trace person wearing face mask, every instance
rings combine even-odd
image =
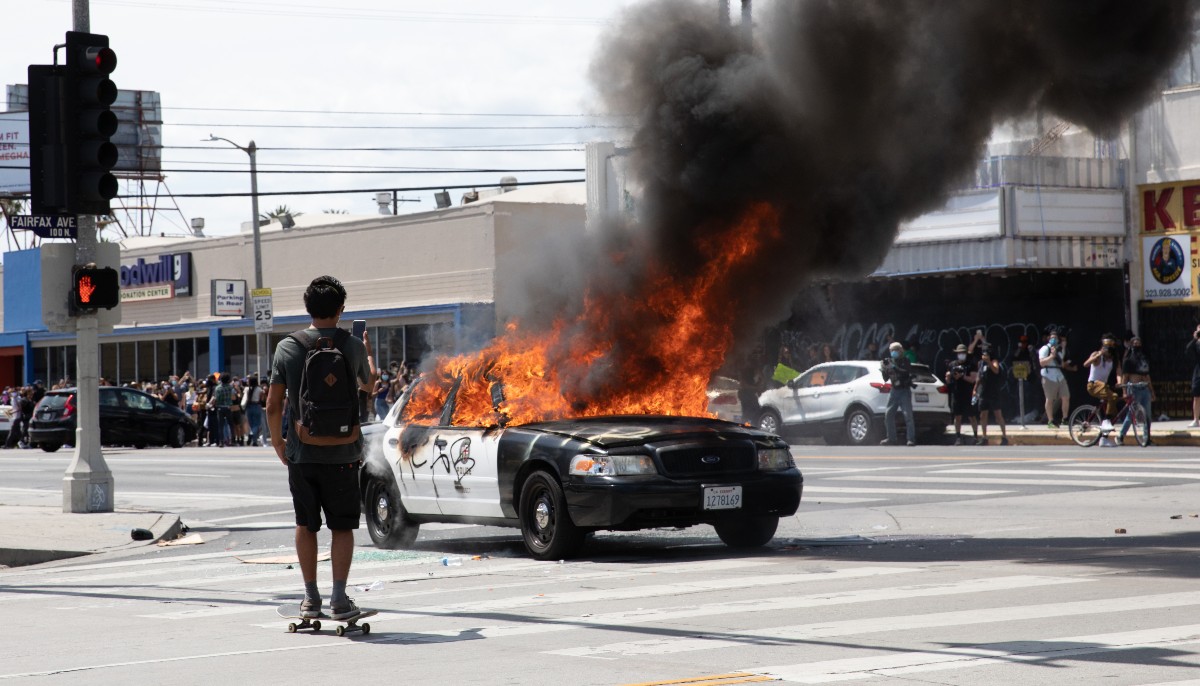
[[[885,424],[887,436],[882,445],[899,445],[896,427],[896,411],[900,410],[904,414],[907,446],[914,446],[916,433],[912,402],[912,391],[914,384],[911,364],[905,355],[903,347],[899,342],[894,342],[889,345],[889,353],[881,364],[881,371],[885,379],[891,386],[885,414]]]
[[[379,380],[376,381],[372,394],[374,405],[374,411],[380,421],[384,419],[390,409],[390,405],[388,399],[391,392],[391,384],[392,378],[389,372],[386,371],[381,373]]]
[[[1126,351],[1118,371],[1117,384],[1123,388],[1126,397],[1132,394],[1134,401],[1142,405],[1146,414],[1145,434],[1149,438],[1152,420],[1151,403],[1156,399],[1150,374],[1150,364],[1142,348],[1142,341],[1136,334],[1130,333]],[[1127,413],[1126,418],[1121,428],[1118,441],[1120,445],[1132,425],[1131,414]],[[1127,388],[1125,384],[1133,384]]]
[[[1002,370],[999,360],[994,357],[990,347],[984,343],[981,349],[981,359],[978,366],[977,381],[974,391],[980,416],[979,423],[982,436],[977,440],[976,445],[988,445],[987,433],[989,413],[993,415],[1001,430],[1000,446],[1008,446],[1007,431],[1002,406]]]
[[[1116,415],[1118,408],[1118,395],[1109,384],[1109,379],[1114,368],[1116,341],[1112,334],[1104,334],[1101,339],[1101,348],[1090,355],[1084,363],[1089,370],[1088,374],[1087,393],[1099,401],[1104,414],[1102,430],[1107,431],[1113,429],[1111,421]]]
[[[965,441],[961,432],[964,417],[970,422],[972,433],[972,441],[978,443],[978,425],[973,397],[974,389],[978,378],[976,365],[969,360],[969,352],[966,345],[960,344],[954,349],[955,357],[948,362],[946,378],[950,393],[951,407],[955,430],[955,445],[963,445]]]
[[[1057,430],[1061,424],[1054,420],[1056,407],[1061,407],[1062,422],[1066,422],[1069,416],[1070,393],[1063,370],[1066,366],[1065,353],[1065,341],[1061,338],[1059,330],[1051,329],[1048,342],[1038,350],[1038,355],[1045,401],[1045,410],[1049,429]]]

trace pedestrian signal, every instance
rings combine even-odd
[[[101,308],[112,309],[120,303],[120,288],[118,272],[112,268],[89,265],[75,268],[73,277],[72,296],[72,305],[77,312],[93,312]]]

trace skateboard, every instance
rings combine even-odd
[[[306,630],[311,629],[314,633],[320,631],[322,627],[322,620],[342,623],[335,628],[336,635],[340,637],[349,632],[358,631],[365,635],[369,634],[371,630],[369,623],[358,624],[359,620],[378,614],[378,610],[370,609],[362,609],[354,616],[342,619],[335,619],[323,612],[316,618],[302,618],[299,604],[277,606],[277,614],[284,618],[302,620],[298,623],[294,622],[288,624],[287,633],[295,633],[300,630]]]

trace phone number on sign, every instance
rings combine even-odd
[[[1146,289],[1145,296],[1147,299],[1166,298],[1190,298],[1192,295],[1192,289],[1185,287],[1181,288]]]

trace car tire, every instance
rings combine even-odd
[[[43,451],[51,453],[55,452],[61,448],[62,444],[47,443],[43,443],[39,446]]]
[[[535,471],[527,478],[522,486],[519,502],[519,518],[524,544],[531,557],[538,560],[555,560],[569,557],[580,547],[586,533],[574,524],[567,509],[564,495],[556,477],[545,471]]]
[[[176,424],[169,430],[166,444],[173,448],[182,448],[186,442],[186,431],[183,425]]]
[[[714,523],[714,527],[718,536],[722,542],[730,548],[741,549],[757,548],[766,545],[775,535],[780,518],[773,516],[745,516]]]
[[[782,429],[782,423],[780,413],[773,409],[766,409],[760,413],[755,425],[760,430],[777,435],[781,435]]]
[[[399,492],[391,479],[364,472],[366,480],[363,495],[363,503],[367,530],[376,547],[384,549],[403,549],[411,547],[419,534],[419,523],[413,520],[404,509]]]
[[[854,407],[847,412],[844,422],[844,436],[847,444],[853,446],[860,446],[869,445],[877,441],[879,431],[873,416],[871,412],[861,407]]]

